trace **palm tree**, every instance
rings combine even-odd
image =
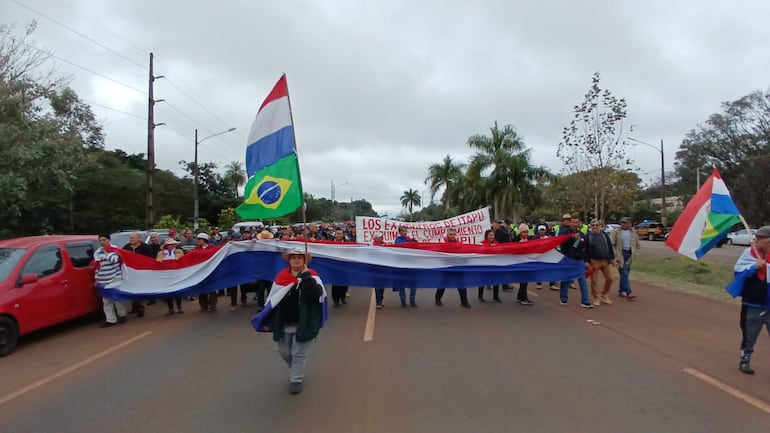
[[[410,220],[412,220],[412,216],[413,206],[421,206],[421,198],[419,192],[411,189],[404,191],[403,195],[401,196],[400,201],[403,207],[408,209],[410,216]]]
[[[524,192],[531,196],[533,186],[530,181],[534,174],[529,164],[530,152],[525,146],[521,138],[510,124],[500,129],[496,121],[490,129],[491,136],[475,135],[468,139],[468,145],[478,151],[471,158],[467,174],[469,178],[478,178],[488,172],[484,185],[486,189],[486,198],[493,203],[493,211],[495,220],[503,214],[512,214],[515,210],[515,204],[521,201],[521,197]]]
[[[224,178],[227,182],[232,184],[235,188],[235,197],[238,198],[238,189],[240,185],[245,184],[246,180],[245,170],[244,170],[242,161],[233,161],[225,166],[226,172],[225,170]]]
[[[453,162],[451,157],[447,154],[442,163],[432,164],[429,168],[429,173],[424,182],[428,184],[431,195],[431,202],[441,187],[445,188],[441,200],[444,205],[445,214],[447,214],[450,206],[450,196],[454,187],[459,185],[463,174],[462,171],[466,164],[457,164]]]

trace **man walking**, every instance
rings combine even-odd
[[[580,230],[580,220],[578,217],[570,218],[570,225],[561,224],[559,231],[559,235],[570,235],[570,238],[565,241],[559,248],[562,254],[567,257],[577,260],[585,261],[585,236]],[[580,306],[589,309],[593,307],[588,295],[588,291],[585,277],[582,276],[577,279],[580,290],[581,298]],[[568,299],[569,289],[571,281],[560,281],[560,305],[564,306],[567,305]],[[565,215],[563,220],[570,216]],[[587,262],[584,266],[588,267]]]
[[[756,239],[753,247],[747,247],[734,265],[735,279],[726,290],[734,296],[741,296],[740,326],[742,333],[739,368],[744,374],[754,374],[754,370],[750,364],[751,357],[754,351],[754,347],[763,327],[767,328],[770,333],[770,299],[768,299],[769,277],[767,263],[767,256],[770,249],[770,226],[765,226],[758,229],[755,235]]]
[[[610,264],[615,262],[615,256],[613,247],[608,234],[602,230],[602,225],[599,220],[593,219],[590,224],[590,231],[586,236],[586,261],[593,269],[591,276],[591,293],[593,301],[593,305],[597,306],[603,303],[608,305],[612,303],[608,295],[613,282],[613,278]],[[601,292],[598,289],[598,273],[601,272],[604,278],[604,283]]]
[[[640,247],[638,234],[631,228],[631,221],[629,217],[624,217],[620,219],[621,225],[620,229],[614,230],[610,236],[614,250],[615,262],[618,267],[620,276],[619,287],[619,297],[625,297],[628,301],[633,300],[638,296],[632,292],[629,276],[632,264],[636,257]]]
[[[120,255],[110,250],[110,234],[103,234],[98,237],[100,247],[94,252],[94,258],[96,265],[95,281],[97,285],[101,285],[105,287],[114,284],[118,284],[122,282],[122,272]],[[123,303],[105,297],[102,298],[105,321],[98,326],[101,328],[109,327],[121,323],[125,323],[127,314]]]
[[[445,238],[445,243],[460,243],[457,237],[456,229],[452,228],[447,228],[447,234]],[[471,308],[467,298],[467,288],[458,288],[458,293],[460,298],[461,306],[464,308]],[[438,287],[435,296],[435,305],[439,306],[443,306],[442,299],[443,295],[446,289]]]

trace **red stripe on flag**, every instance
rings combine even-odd
[[[261,112],[264,107],[271,102],[272,102],[283,97],[288,97],[288,89],[285,75],[282,75],[260,107],[258,112]]]
[[[719,177],[718,173],[715,168],[713,175],[709,177],[702,187],[698,191],[694,197],[689,201],[684,210],[677,220],[665,242],[666,245],[678,252],[684,238],[690,229],[696,216],[700,210],[712,197],[713,183],[714,176]]]

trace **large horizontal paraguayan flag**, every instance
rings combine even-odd
[[[698,260],[718,243],[728,233],[732,226],[740,222],[740,214],[731,197],[726,185],[718,171],[715,167],[713,173],[689,202],[673,227],[665,243],[669,247],[683,255]]]
[[[381,246],[352,243],[312,242],[307,244],[312,260],[309,265],[329,284],[369,287],[461,288],[503,283],[570,280],[582,276],[585,271],[583,263],[565,257],[555,249],[565,237],[554,237],[522,243],[502,244],[494,247],[472,245],[417,243]],[[185,296],[209,292],[261,279],[272,280],[287,264],[281,257],[281,253],[304,245],[298,241],[262,240],[230,243],[216,249],[194,250],[178,260],[158,262],[150,258],[126,251],[118,251],[123,261],[123,284],[102,288],[102,296],[118,300],[131,300],[161,298],[169,296]]]
[[[734,267],[734,280],[726,287],[726,291],[734,297],[742,296],[742,292],[743,286],[747,278],[757,274],[756,265],[757,258],[755,249],[750,247],[745,249],[737,261]],[[768,285],[768,295],[766,299],[768,300],[768,305],[761,306],[757,305],[756,307],[770,307],[770,267],[765,266],[762,274],[758,274],[758,278],[765,281]]]
[[[246,152],[246,170],[248,179],[244,190],[244,202],[235,211],[244,219],[259,219],[279,217],[291,213],[301,205],[303,197],[289,97],[286,76],[282,75],[260,108],[250,130]]]

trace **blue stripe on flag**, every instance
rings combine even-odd
[[[246,165],[247,177],[251,177],[255,173],[265,167],[272,165],[282,158],[294,152],[295,146],[293,127],[289,125],[269,135],[262,138],[247,146],[246,153]]]
[[[711,201],[711,211],[716,213],[725,214],[739,215],[740,212],[738,210],[732,199],[729,195],[719,194],[712,194]]]

